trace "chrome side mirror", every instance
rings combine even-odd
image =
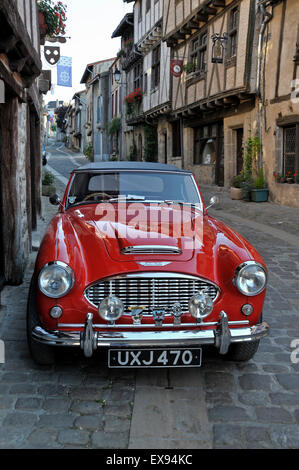
[[[211,197],[211,198],[209,202],[209,204],[206,208],[207,211],[210,207],[211,207],[215,205],[218,205],[220,202],[220,198],[218,196],[215,196]]]
[[[56,194],[54,194],[49,198],[49,202],[53,205],[57,205],[56,206],[61,204],[62,202],[61,198]]]

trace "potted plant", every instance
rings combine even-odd
[[[285,183],[285,179],[283,175],[279,173],[277,175],[276,172],[274,172],[273,175],[277,183]]]
[[[110,136],[118,133],[120,131],[121,127],[121,119],[118,117],[114,117],[110,123],[108,132]]]
[[[56,193],[56,188],[53,184],[55,179],[52,173],[48,172],[45,172],[42,181],[42,195],[45,196],[50,197],[51,195]]]
[[[246,175],[248,176],[244,176],[244,180],[241,185],[243,195],[243,199],[248,202],[251,201],[251,192],[254,187],[254,183],[253,179],[251,175]]]
[[[232,200],[239,200],[243,199],[242,183],[244,182],[244,175],[242,171],[241,173],[233,178],[231,182],[230,195]]]
[[[125,43],[123,43],[125,48],[128,49],[132,48],[133,44],[133,39],[128,39],[123,42]]]
[[[258,176],[255,182],[255,187],[251,189],[251,200],[255,202],[267,202],[268,200],[269,192],[264,176],[263,172],[263,168],[260,168],[259,173],[258,171]]]
[[[182,69],[188,74],[194,72],[195,72],[196,68],[195,63],[193,62],[187,62],[187,63],[183,65]]]
[[[66,11],[67,7],[60,0],[56,3],[51,0],[39,0],[37,4],[38,10],[38,14],[40,29],[41,37],[42,41],[46,35],[50,37],[56,37],[60,35],[60,34],[65,35],[66,19]]]
[[[125,55],[125,51],[122,49],[120,49],[117,54],[117,56],[118,58],[124,56]]]
[[[143,89],[140,88],[136,89],[127,95],[123,100],[126,106],[126,114],[130,114],[137,113],[139,108],[139,104],[142,100],[143,96]]]
[[[85,147],[83,152],[86,158],[90,161],[92,161],[93,153],[93,147],[91,143],[88,143]]]
[[[286,175],[286,182],[289,184],[293,184],[294,182],[294,176],[292,172],[293,171],[288,171]]]

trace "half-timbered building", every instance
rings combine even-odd
[[[255,103],[255,84],[253,77],[256,49],[256,38],[255,23],[256,5],[254,0],[164,0],[163,39],[171,49],[171,60],[182,61],[182,73],[178,76],[172,76],[172,111],[175,119],[172,124],[172,139],[173,155],[179,156],[178,163],[186,168],[192,169],[200,182],[210,184],[229,185],[231,178],[242,169],[242,152],[244,140],[255,130],[256,122],[254,113]]]
[[[45,89],[45,79],[41,83],[41,90],[39,90],[37,79],[41,72],[40,47],[40,34],[38,22],[37,4],[35,0],[1,0],[0,5],[0,290],[2,284],[6,282],[16,284],[22,282],[24,272],[28,256],[31,250],[31,232],[36,228],[38,216],[41,212],[41,158],[40,135],[41,131],[40,112],[40,92],[46,92],[48,84]]]
[[[134,128],[127,123],[126,108],[124,101],[125,97],[129,94],[129,88],[131,85],[135,71],[135,63],[136,65],[136,74],[140,64],[141,55],[135,51],[134,40],[134,13],[127,13],[123,18],[113,33],[111,38],[120,38],[121,42],[120,49],[118,53],[118,59],[116,64],[111,71],[111,87],[114,88],[119,87],[119,102],[121,117],[120,146],[120,154],[119,156],[121,160],[127,160],[134,157],[135,150],[134,139]]]
[[[133,48],[135,56],[135,61],[127,72],[127,123],[134,127],[133,149],[138,160],[144,159],[149,160],[156,159],[161,150],[167,160],[168,148],[168,142],[167,138],[169,125],[168,120],[171,111],[170,92],[170,50],[166,43],[162,41],[163,0],[136,0],[134,4],[134,33]]]
[[[110,159],[116,160],[120,160],[122,156],[122,103],[121,92],[122,86],[120,68],[120,57],[117,57],[109,68],[110,90],[109,129],[108,131],[110,138]]]
[[[278,203],[299,207],[299,19],[298,0],[283,0],[278,2],[272,2],[271,7],[267,9],[267,19],[265,27],[264,40],[260,61],[261,61],[260,71],[258,75],[258,98],[260,113],[259,119],[262,130],[263,161],[270,191],[271,199]]]

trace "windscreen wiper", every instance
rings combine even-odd
[[[141,201],[145,201],[145,196],[134,195],[130,195],[130,194],[128,195],[119,195],[118,197],[109,199],[108,202],[123,201],[128,201],[132,200]]]
[[[189,206],[198,209],[200,209],[200,204],[190,203],[182,201],[172,200],[163,200],[165,201],[161,201],[161,203],[170,204],[175,204]]]

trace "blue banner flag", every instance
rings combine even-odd
[[[57,65],[57,85],[59,86],[72,87],[72,58],[70,57],[61,57]]]

